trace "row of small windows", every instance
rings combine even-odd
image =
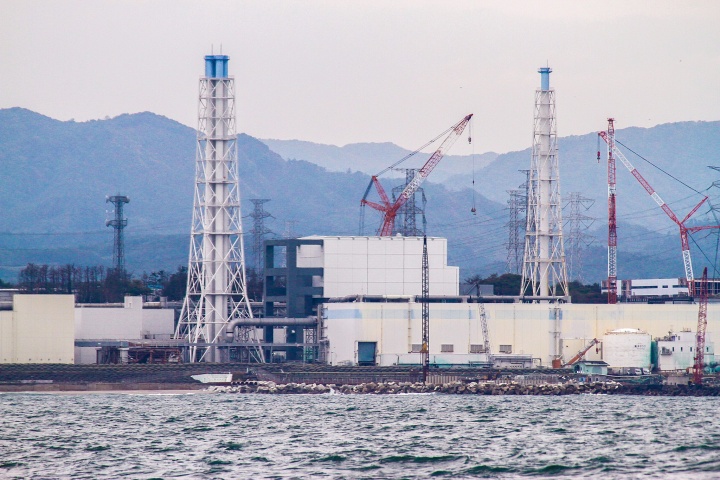
[[[641,285],[637,286],[631,286],[632,290],[651,289],[665,288],[669,288],[671,287],[667,285],[657,286],[652,286],[654,285],[646,286]],[[684,286],[680,285],[672,285],[672,288],[685,288]]]
[[[487,353],[484,345],[480,344],[471,344],[469,351],[472,354],[476,354]],[[441,353],[454,353],[454,344],[441,344]],[[499,345],[499,353],[510,354],[512,353],[512,345]],[[422,353],[422,344],[411,344],[411,353]]]
[[[444,353],[453,353],[454,351],[454,345],[452,344],[441,344],[441,352]],[[422,344],[412,344],[411,349],[411,353],[422,353]],[[472,350],[472,344],[471,347],[471,353],[473,353]]]
[[[709,347],[706,346],[706,353],[709,353]],[[689,351],[691,352],[693,351],[693,347],[689,347]],[[679,347],[681,352],[683,351],[683,347]],[[672,351],[675,351],[675,347],[672,347]]]

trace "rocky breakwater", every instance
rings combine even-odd
[[[294,394],[400,394],[423,393],[489,395],[554,395],[622,393],[622,385],[615,382],[571,383],[526,385],[515,382],[500,383],[494,382],[455,382],[440,384],[428,384],[404,382],[396,382],[378,383],[372,382],[355,385],[315,384],[294,383],[278,384],[274,382],[258,381],[251,381],[236,385],[222,386],[210,386],[207,390],[211,392],[222,393]]]

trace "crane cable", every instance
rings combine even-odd
[[[705,196],[703,193],[692,187],[663,169],[653,163],[641,155],[619,141],[615,139],[615,142],[634,154],[638,157],[676,181],[698,194]],[[707,261],[710,262],[710,260],[694,239],[690,235],[689,237],[698,248]],[[718,252],[720,249],[720,234],[716,245],[715,257],[717,262]],[[715,210],[710,203],[710,209],[717,222],[717,218],[715,214]],[[713,262],[714,267],[713,267],[715,276],[717,273],[716,262]]]
[[[663,169],[633,150],[616,139],[614,142],[622,146],[629,151],[647,163],[665,174],[678,182],[696,193],[704,196],[703,193],[692,187],[684,182]]]
[[[450,127],[425,144],[414,151],[408,154],[374,176],[379,177],[386,172],[394,168],[406,160],[420,152],[425,148],[434,143],[439,139],[453,130],[457,125],[457,124]]]
[[[469,130],[468,137],[468,141],[472,147],[472,202],[471,213],[475,216],[477,211],[476,207],[476,203],[475,178],[475,168],[476,164],[475,151],[475,145],[472,141],[472,130],[473,120],[471,119],[468,126]]]

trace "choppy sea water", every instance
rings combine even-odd
[[[412,478],[444,477],[459,478],[720,478],[720,399],[583,395],[556,397],[520,397],[428,395],[355,395],[163,394],[81,394],[73,395],[0,393],[0,478]]]

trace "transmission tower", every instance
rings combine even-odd
[[[124,229],[127,225],[128,221],[124,216],[123,211],[123,205],[129,203],[130,199],[126,196],[117,195],[106,197],[106,203],[112,203],[114,206],[114,212],[115,218],[111,220],[106,220],[106,226],[111,226],[114,230],[113,259],[113,266],[116,272],[120,273],[125,271],[124,236]]]
[[[522,262],[521,251],[522,253],[521,240],[521,233],[520,229],[525,226],[525,219],[521,219],[521,214],[525,209],[526,200],[524,194],[525,192],[521,190],[508,190],[509,198],[507,202],[507,207],[509,214],[509,221],[505,224],[508,229],[507,254],[507,262],[506,271],[516,274],[520,273]]]
[[[270,213],[264,210],[264,204],[270,201],[270,199],[250,199],[254,206],[253,210],[250,216],[253,220],[253,228],[251,232],[253,240],[253,247],[254,265],[259,274],[264,268],[264,254],[263,241],[265,236],[273,232],[265,226],[264,221],[267,218],[274,218]]]
[[[175,336],[189,343],[189,362],[220,362],[229,357],[227,348],[223,348],[222,342],[229,337],[234,337],[234,331],[227,331],[230,321],[253,316],[247,295],[237,156],[234,79],[228,76],[228,55],[210,55],[205,57],[205,76],[199,80],[199,103],[194,204],[190,246],[187,290]]]
[[[524,253],[522,285],[520,294],[534,297],[569,296],[562,230],[562,208],[561,204],[555,109],[555,90],[550,88],[549,76],[552,70],[547,67],[538,69],[541,76],[541,88],[536,91],[533,141],[530,174],[528,185],[527,222]]]
[[[295,238],[296,234],[297,233],[295,233],[298,222],[297,220],[286,220],[285,223],[285,230],[283,235],[283,239],[284,238],[288,239]]]
[[[569,213],[566,217],[567,244],[569,249],[568,270],[568,277],[583,282],[583,262],[585,249],[592,244],[594,239],[587,232],[596,219],[582,213],[590,209],[595,201],[585,197],[579,192],[571,192],[569,202],[564,206],[569,209]]]
[[[508,228],[507,257],[506,271],[511,273],[520,274],[522,267],[524,240],[524,232],[527,222],[527,194],[529,170],[519,170],[524,173],[526,178],[525,182],[516,189],[507,191],[510,197],[507,202],[509,215],[509,221],[504,225]]]
[[[404,236],[423,236],[426,232],[426,225],[425,208],[427,202],[423,187],[419,187],[410,195],[405,203],[398,209],[398,215],[395,220],[395,229],[393,233],[398,233]],[[412,181],[420,169],[397,169],[405,172],[405,184],[392,188],[392,193],[393,203],[396,202],[402,193]],[[417,227],[417,217],[421,216],[422,225],[422,229]],[[418,206],[417,197],[419,194],[421,198],[421,206]]]

